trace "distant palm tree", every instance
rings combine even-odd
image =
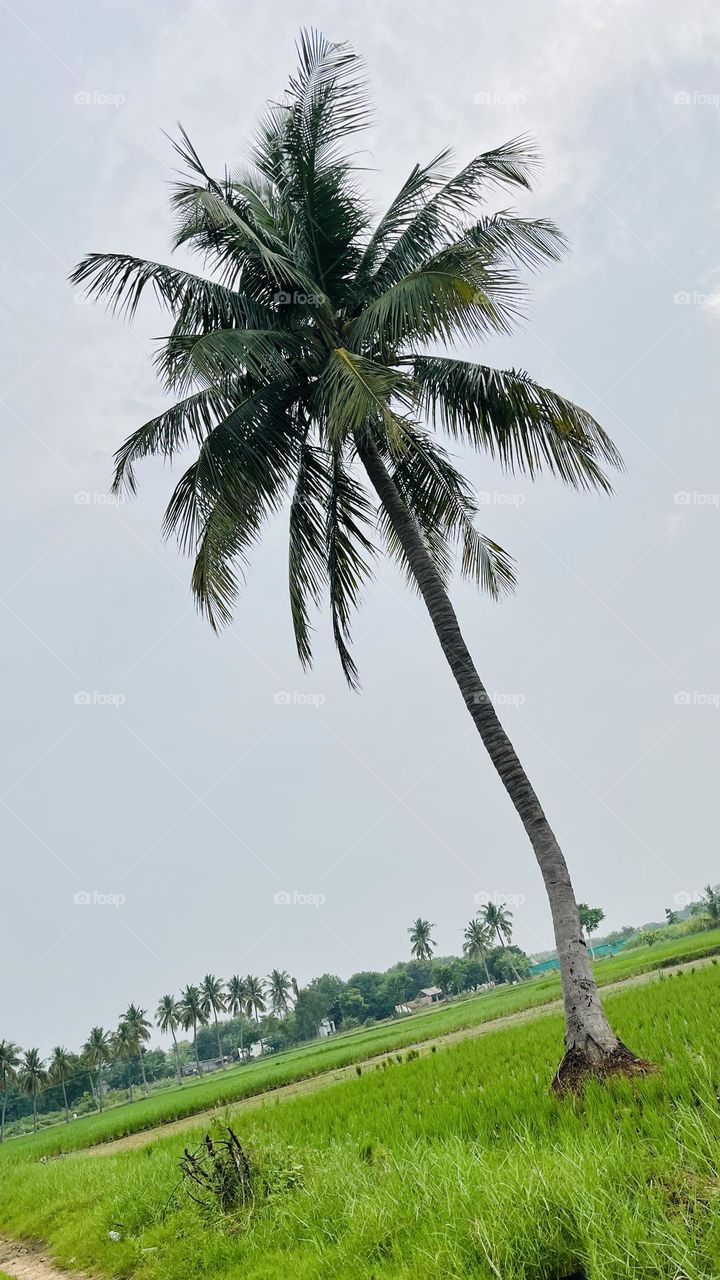
[[[7,1099],[10,1085],[16,1081],[16,1070],[20,1061],[20,1047],[10,1040],[0,1040],[0,1091],[2,1091],[2,1108],[0,1114],[0,1142],[4,1142]]]
[[[128,1065],[126,1078],[127,1082],[129,1101],[133,1102],[133,1084],[130,1064],[139,1055],[139,1044],[136,1030],[125,1020],[121,1020],[116,1031],[112,1035],[111,1041],[113,1056],[119,1060],[124,1060]]]
[[[48,1080],[48,1074],[45,1063],[36,1047],[26,1050],[21,1060],[17,1076],[20,1087],[25,1095],[32,1099],[33,1115],[33,1131],[37,1133],[37,1096],[40,1089]]]
[[[145,1016],[147,1011],[131,1003],[120,1019],[126,1024],[135,1040],[136,1046],[136,1055],[139,1060],[144,1092],[147,1096],[148,1091],[143,1053],[143,1046],[150,1038],[152,1025]]]
[[[184,1029],[188,1030],[192,1028],[194,1053],[198,1072],[199,1075],[201,1071],[197,1045],[197,1027],[207,1025],[207,1018],[203,1008],[201,995],[198,986],[190,984],[182,991],[179,1003],[181,1012],[181,1019]]]
[[[161,998],[156,1011],[156,1023],[162,1034],[172,1034],[178,1082],[182,1086],[182,1076],[179,1053],[176,1035],[176,1028],[182,1024],[182,1011],[180,1002],[176,1001],[173,995],[167,994]]]
[[[100,1025],[92,1028],[91,1032],[82,1049],[83,1056],[88,1066],[96,1071],[96,1092],[99,1110],[103,1112],[103,1096],[102,1067],[112,1059],[112,1046],[109,1034]]]
[[[227,1006],[233,1017],[239,1018],[240,1028],[240,1059],[244,1057],[243,1034],[243,1018],[247,1011],[247,980],[239,975],[233,975],[227,985]]]
[[[246,1008],[248,1015],[254,1014],[256,1022],[259,1026],[259,1013],[266,1013],[266,995],[264,983],[260,978],[249,974],[246,979]]]
[[[211,974],[204,976],[199,988],[203,1010],[207,1018],[212,1013],[215,1027],[218,1053],[223,1068],[225,1061],[222,1048],[217,1013],[226,1011],[226,997],[223,982]]]
[[[452,344],[472,345],[513,328],[522,310],[522,273],[559,260],[566,244],[552,221],[487,210],[491,192],[531,190],[539,155],[526,137],[474,156],[458,173],[448,173],[448,150],[426,165],[415,165],[387,211],[376,223],[358,181],[353,137],[369,120],[369,103],[359,61],[350,48],[304,31],[299,44],[299,68],[282,101],[272,103],[259,126],[250,173],[210,176],[184,132],[176,147],[187,170],[171,197],[177,226],[173,245],[198,254],[209,276],[124,254],[90,253],[74,270],[71,281],[132,318],[144,290],[151,290],[172,315],[172,328],[157,357],[159,373],[176,403],[133,432],[118,450],[115,489],[135,489],[134,465],[148,455],[172,459],[192,443],[198,454],[179,481],[166,512],[165,526],[195,558],[192,587],[200,606],[216,629],[229,622],[239,591],[239,565],[288,494],[290,603],[296,643],[303,666],[312,661],[310,610],[328,593],[335,643],[348,681],[358,681],[350,646],[351,618],[375,563],[377,534],[419,591],[465,706],[528,836],[550,899],[565,999],[567,1056],[556,1083],[588,1071],[632,1070],[635,1062],[613,1034],[599,1000],[565,856],[475,666],[447,591],[455,550],[464,576],[497,598],[514,586],[513,562],[503,549],[475,528],[478,505],[472,487],[437,438],[440,433],[493,458],[510,473],[551,475],[580,490],[611,491],[608,470],[621,464],[613,442],[590,413],[525,374],[453,357]]]
[[[488,901],[481,909],[481,917],[488,929],[491,937],[495,937],[499,945],[506,953],[510,967],[517,981],[521,980],[513,962],[511,952],[507,950],[512,938],[512,913],[503,903],[497,904]]]
[[[464,931],[463,952],[472,960],[481,960],[484,967],[487,983],[491,982],[487,961],[487,951],[491,942],[491,935],[488,923],[474,916],[469,922]]]
[[[292,988],[292,983],[289,973],[284,970],[273,969],[268,978],[268,989],[273,1013],[279,1016],[287,1012],[289,1005],[289,999]]]
[[[431,929],[435,926],[430,922],[418,917],[408,930],[411,943],[411,954],[417,961],[431,961],[436,943],[431,936]]]
[[[70,1053],[62,1046],[56,1046],[52,1051],[49,1066],[49,1079],[54,1084],[61,1084],[66,1116],[66,1123],[69,1122],[69,1109],[67,1096],[66,1083],[73,1073],[73,1063]]]

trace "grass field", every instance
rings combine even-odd
[[[598,1280],[715,1280],[720,1273],[720,967],[714,965],[607,995],[612,1022],[629,1045],[661,1066],[659,1073],[634,1084],[618,1080],[603,1088],[592,1084],[581,1101],[557,1101],[546,1086],[560,1053],[562,1025],[558,1014],[449,1045],[421,1058],[363,1071],[361,1076],[313,1095],[241,1115],[235,1124],[258,1172],[254,1204],[229,1217],[205,1214],[178,1185],[180,1154],[202,1136],[198,1129],[100,1160],[79,1157],[41,1162],[32,1143],[9,1144],[1,1156],[0,1230],[47,1240],[62,1263],[141,1280],[247,1280],[292,1275],[294,1280],[327,1277],[357,1280],[437,1280],[441,1277],[485,1277],[489,1280],[550,1280],[575,1274]]]
[[[558,972],[550,972],[517,986],[505,986],[398,1020],[356,1030],[289,1050],[268,1058],[154,1094],[150,1097],[82,1118],[68,1126],[61,1124],[36,1134],[12,1140],[5,1148],[24,1148],[29,1145],[34,1153],[47,1155],[76,1150],[187,1117],[213,1106],[221,1106],[297,1081],[311,1078],[323,1072],[363,1061],[375,1055],[396,1050],[552,1001],[561,995]],[[597,962],[594,969],[599,984],[604,985],[668,965],[720,953],[720,929],[626,952]]]

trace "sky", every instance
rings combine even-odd
[[[716,813],[720,679],[716,574],[720,523],[720,272],[718,265],[720,94],[720,31],[713,3],[645,0],[406,3],[184,2],[2,0],[0,47],[4,129],[0,206],[3,251],[0,602],[2,641],[0,1034],[27,1045],[79,1047],[94,1023],[112,1027],[131,999],[154,1011],[160,997],[204,976],[288,969],[302,984],[318,973],[381,969],[408,955],[407,927],[418,914],[432,920],[439,954],[458,953],[464,925],[487,896],[512,906],[517,944],[532,952],[553,945],[549,908],[527,838],[470,722],[419,600],[386,562],[368,587],[354,628],[362,692],[346,689],[324,612],[317,617],[314,671],[303,675],[292,642],[286,579],[286,511],[265,530],[231,627],[218,639],[192,606],[189,562],[161,538],[162,512],[183,466],[142,465],[139,496],[122,504],[108,498],[114,449],[165,403],[151,368],[152,341],[168,324],[149,297],[131,329],[73,293],[66,276],[86,251],[121,251],[165,261],[173,223],[167,201],[176,163],[168,138],[182,121],[210,172],[242,161],[263,102],[280,94],[295,66],[294,40],[303,25],[352,44],[364,57],[377,111],[358,158],[374,209],[381,212],[411,168],[451,144],[459,162],[523,132],[535,136],[545,158],[537,189],[515,207],[556,220],[572,244],[567,259],[535,279],[529,316],[516,333],[459,354],[528,373],[590,409],[611,434],[626,463],[612,497],[580,495],[547,478],[532,484],[507,475],[486,458],[456,451],[480,497],[480,528],[515,555],[518,590],[500,605],[456,581],[452,593],[473,656],[565,850],[579,899],[604,907],[608,929],[654,919],[720,878]]]

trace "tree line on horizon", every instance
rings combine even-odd
[[[325,1018],[345,1029],[393,1015],[397,1006],[415,998],[423,987],[435,984],[446,997],[497,983],[520,981],[529,974],[530,958],[512,943],[512,913],[504,904],[486,903],[464,929],[462,956],[436,957],[431,923],[418,917],[409,929],[411,961],[398,963],[385,972],[361,971],[346,981],[325,973],[301,990],[285,969],[273,969],[268,977],[233,975],[227,982],[212,974],[182,989],[179,998],[169,992],[159,998],[153,1025],[172,1040],[172,1054],[146,1048],[154,1030],[147,1010],[131,1002],[112,1031],[94,1025],[78,1055],[59,1044],[45,1060],[36,1046],[23,1051],[12,1040],[0,1040],[0,1141],[4,1140],[6,1120],[32,1114],[34,1131],[37,1127],[38,1105],[43,1096],[69,1120],[73,1106],[90,1093],[89,1102],[102,1112],[107,1090],[124,1087],[131,1102],[135,1085],[148,1092],[148,1081],[175,1076],[181,1085],[184,1069],[193,1058],[195,1073],[202,1074],[202,1063],[215,1057],[223,1067],[229,1059],[243,1060],[255,1043],[272,1052],[315,1037]],[[178,1030],[192,1033],[187,1043],[178,1039]]]

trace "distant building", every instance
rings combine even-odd
[[[421,989],[418,995],[414,1000],[401,1003],[395,1006],[395,1012],[399,1014],[408,1014],[413,1012],[420,1008],[442,1002],[444,998],[441,988],[435,987],[428,987],[430,988]]]
[[[442,1001],[444,997],[441,989],[435,986],[423,989],[421,989],[416,1003],[420,1006],[434,1004]]]

